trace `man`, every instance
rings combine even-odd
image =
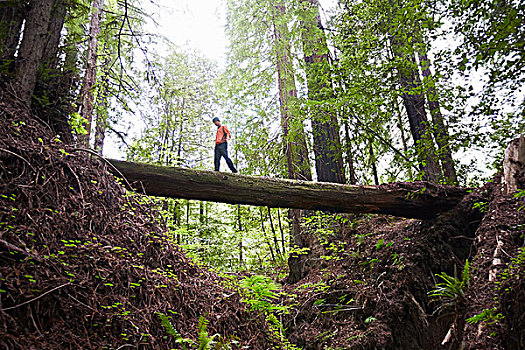
[[[218,127],[216,135],[215,146],[214,163],[215,167],[215,171],[219,171],[221,157],[224,157],[227,164],[230,169],[233,173],[238,173],[232,161],[228,156],[227,142],[231,139],[231,133],[225,125],[221,125],[220,118],[216,117],[212,119],[214,124]]]

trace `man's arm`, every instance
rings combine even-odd
[[[227,127],[225,126],[223,126],[223,130],[226,136],[226,141],[229,141],[231,138],[231,134]]]

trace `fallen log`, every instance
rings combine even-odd
[[[387,214],[409,218],[430,218],[441,212],[451,209],[466,195],[468,189],[437,185],[424,182],[396,183],[378,186],[350,185],[301,181],[262,177],[257,177],[202,170],[196,170],[177,167],[168,167],[114,160],[108,160],[116,169],[108,169],[117,177],[124,176],[127,181],[134,183],[139,192],[154,196],[200,200],[235,204],[316,210],[322,210],[341,213],[364,213]]]

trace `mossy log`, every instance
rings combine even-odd
[[[166,197],[250,205],[328,211],[342,213],[363,213],[386,214],[409,218],[425,219],[452,208],[466,195],[468,189],[437,185],[424,182],[396,183],[377,186],[349,185],[301,181],[263,177],[255,177],[228,173],[173,167],[169,167],[115,160],[109,160],[116,169],[108,169],[116,176],[124,176],[138,191],[148,195]]]

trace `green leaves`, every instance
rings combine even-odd
[[[461,275],[458,279],[455,272],[454,276],[450,276],[444,272],[435,275],[444,282],[441,282],[436,284],[434,289],[428,292],[428,295],[442,302],[442,304],[438,309],[438,310],[445,306],[452,305],[456,306],[464,301],[464,295],[466,290],[470,284],[470,278],[469,263],[467,259],[464,268],[461,273]]]
[[[250,304],[251,310],[264,312],[267,313],[275,311],[286,311],[286,307],[273,304],[278,297],[278,293],[276,291],[280,290],[280,286],[279,286],[269,278],[261,275],[255,275],[253,276],[244,278],[240,281],[240,285],[244,290],[245,296],[244,301]]]

